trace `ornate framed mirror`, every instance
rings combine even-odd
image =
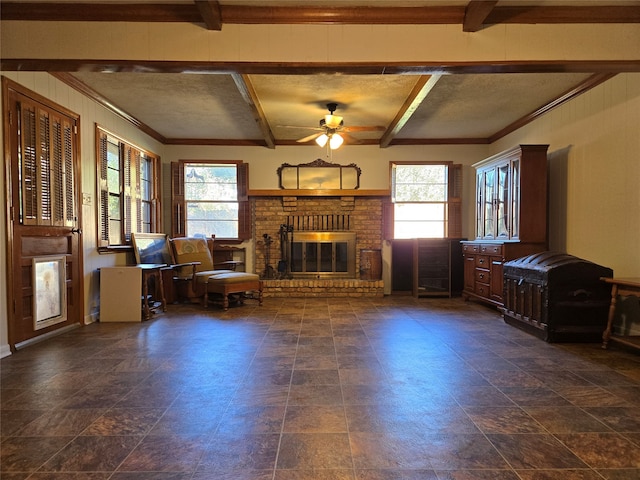
[[[361,170],[356,164],[343,165],[327,162],[321,159],[318,159],[310,163],[297,165],[283,164],[278,168],[279,184],[281,189],[316,190],[341,190],[358,189]]]

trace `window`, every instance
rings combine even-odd
[[[246,197],[247,183],[247,165],[241,162],[223,161],[182,161],[177,163],[172,163],[172,176],[173,180],[172,197],[174,208],[172,235],[209,238],[213,235],[218,239],[231,240],[243,240],[251,237],[249,204]]]
[[[454,165],[450,163],[399,163],[391,163],[391,178],[392,204],[390,214],[386,220],[393,228],[387,238],[403,239],[410,238],[438,238],[457,237],[461,235],[460,195],[461,187],[461,165]]]
[[[142,150],[111,134],[97,126],[97,148],[99,193],[98,204],[98,248],[105,248],[129,245],[132,232],[159,232],[160,224],[159,176],[159,158],[153,154]]]

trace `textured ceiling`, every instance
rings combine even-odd
[[[72,75],[110,101],[167,139],[194,139],[223,141],[246,140],[259,140],[262,135],[251,111],[230,74],[104,73],[77,72]],[[558,97],[588,78],[590,74],[555,73],[551,74],[476,74],[442,75],[403,127],[394,136],[398,139],[449,139],[456,141],[467,139],[485,139]],[[383,126],[380,131],[352,133],[358,140],[379,140],[400,110],[420,76],[414,75],[354,75],[318,74],[313,75],[252,75],[248,76],[277,144],[305,137],[314,131],[292,126],[317,127],[321,118],[327,113],[326,105],[329,101],[338,103],[336,114],[344,117],[345,126]]]

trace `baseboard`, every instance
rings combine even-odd
[[[80,324],[72,324],[44,334],[32,338],[19,343],[15,345],[16,349],[20,349],[43,341],[56,336],[60,335],[69,331],[80,327]]]
[[[0,345],[0,358],[3,358],[8,356],[12,354],[9,344],[3,344],[5,345]]]
[[[98,322],[99,316],[99,312],[97,311],[95,312],[84,316],[84,325],[89,325],[89,324]]]

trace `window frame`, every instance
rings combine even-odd
[[[447,197],[445,203],[445,218],[444,233],[443,237],[434,237],[446,239],[462,237],[462,217],[461,213],[462,199],[462,165],[449,161],[389,161],[389,175],[390,195],[383,207],[384,238],[388,240],[395,240],[395,205],[394,196],[395,188],[393,171],[395,166],[410,166],[433,165],[446,166],[448,174],[446,187]],[[423,203],[421,202],[399,202],[402,203]]]
[[[103,128],[96,124],[96,128],[97,200],[97,235],[98,251],[128,249],[132,248],[131,233],[145,233],[144,225],[148,225],[149,233],[161,232],[162,225],[160,184],[161,180],[161,162],[159,156],[145,149],[138,147],[119,136]],[[115,240],[113,235],[109,234],[111,227],[111,216],[109,210],[109,197],[114,195],[109,190],[107,171],[109,170],[107,148],[108,142],[114,140],[113,144],[117,144],[119,160],[118,170],[120,174],[118,195],[120,199],[120,222],[119,235],[120,241]],[[149,193],[148,198],[142,198],[142,162],[148,162],[151,172],[148,181]],[[146,205],[148,209],[149,215],[148,222],[144,215]]]
[[[228,244],[241,243],[252,238],[252,225],[251,210],[248,195],[248,164],[240,160],[220,160],[183,159],[171,163],[171,183],[172,189],[171,193],[172,203],[171,231],[172,237],[186,237],[186,218],[185,177],[185,164],[235,165],[237,174],[236,180],[238,211],[238,238],[231,238],[215,237],[217,241],[221,240]]]

